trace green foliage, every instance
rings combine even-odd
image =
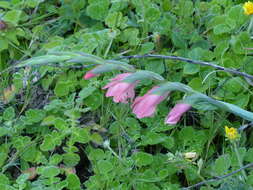
[[[142,55],[151,53],[158,54],[180,56],[196,60],[200,60],[252,74],[253,68],[251,53],[252,44],[252,30],[248,30],[251,17],[244,14],[242,6],[243,1],[217,0],[204,1],[176,0],[59,0],[46,1],[28,0],[0,1],[0,23],[4,23],[4,27],[0,29],[0,164],[0,190],[84,190],[104,189],[127,190],[161,190],[165,189],[178,190],[184,186],[188,186],[207,179],[227,174],[253,161],[252,136],[251,126],[240,132],[240,139],[233,143],[226,141],[224,125],[237,128],[252,120],[252,83],[244,78],[208,67],[176,61],[153,58],[142,59],[116,60],[120,55]],[[136,89],[136,93],[142,95],[155,85],[163,83],[157,93],[171,90],[169,98],[159,105],[154,116],[149,118],[137,119],[131,112],[129,105],[114,104],[101,89],[119,70],[125,72],[136,72],[131,76],[126,78],[124,82],[133,82],[141,80]],[[253,175],[252,170],[246,169],[246,179],[243,172],[202,186],[200,190],[219,189],[252,189]],[[193,104],[193,109],[183,116],[181,121],[176,125],[166,125],[163,120],[173,106],[184,98],[185,94],[189,95],[183,101]],[[91,68],[99,77],[84,81],[83,75]],[[99,65],[95,70],[93,64]]]

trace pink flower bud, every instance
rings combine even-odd
[[[182,115],[190,109],[191,109],[191,105],[182,103],[178,103],[180,104],[176,104],[173,108],[169,113],[165,121],[166,124],[170,124],[173,125],[178,123],[181,118]]]
[[[87,80],[94,77],[98,76],[98,74],[91,73],[93,72],[91,71],[93,70],[89,71],[85,74],[83,78],[86,80]]]
[[[149,117],[153,115],[155,112],[156,106],[161,102],[167,97],[169,93],[162,95],[152,94],[152,91],[157,88],[159,87],[157,85],[150,90],[143,96],[141,97],[137,97],[133,103],[132,105],[133,113],[139,118]]]

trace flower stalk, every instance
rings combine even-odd
[[[242,159],[238,150],[238,148],[236,142],[234,142],[236,141],[232,142],[233,147],[236,154],[236,155],[238,162],[238,163],[241,169],[243,167],[242,160]],[[245,170],[243,170],[245,169],[241,170],[242,175],[245,181],[247,180],[247,176]]]

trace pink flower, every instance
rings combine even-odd
[[[82,77],[86,80],[87,80],[94,77],[98,76],[99,75],[94,73],[91,71],[93,70],[89,71]]]
[[[133,83],[129,83],[122,81],[127,77],[129,76],[133,73],[126,73],[122,74],[119,74],[114,78],[110,80],[112,81],[101,89],[108,89],[106,95],[106,97],[113,97],[113,101],[117,103],[119,102],[124,103],[128,103],[127,99],[129,98],[132,99],[136,96],[135,95],[134,89],[138,82],[139,81],[137,81]]]
[[[137,97],[133,103],[132,105],[133,113],[136,114],[137,118],[141,118],[148,117],[152,116],[155,112],[156,106],[161,102],[167,97],[169,93],[167,93],[163,95],[152,94],[152,91],[157,88],[159,87],[157,85],[150,90],[143,96],[141,97]]]
[[[177,124],[180,119],[182,115],[190,109],[191,109],[191,105],[182,103],[178,103],[180,104],[176,104],[173,108],[169,113],[167,117],[166,118],[165,122],[166,124],[170,124],[172,125]]]

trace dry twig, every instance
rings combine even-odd
[[[190,190],[190,189],[198,187],[208,183],[215,182],[223,179],[233,175],[247,168],[253,167],[253,163],[249,163],[251,164],[248,164],[232,172],[225,175],[220,176],[204,181],[200,182],[196,184],[192,185],[191,186],[182,188],[182,190]]]
[[[194,60],[187,58],[177,56],[159,55],[151,54],[147,54],[145,55],[141,55],[123,56],[118,59],[129,59],[148,58],[152,58],[169,59],[179,61],[187,62],[188,63],[195,64],[199,65],[212,67],[218,70],[220,70],[237,75],[239,75],[249,79],[253,80],[253,76],[244,72],[241,72],[235,69],[227,68],[211,63],[203,61],[195,60]]]

